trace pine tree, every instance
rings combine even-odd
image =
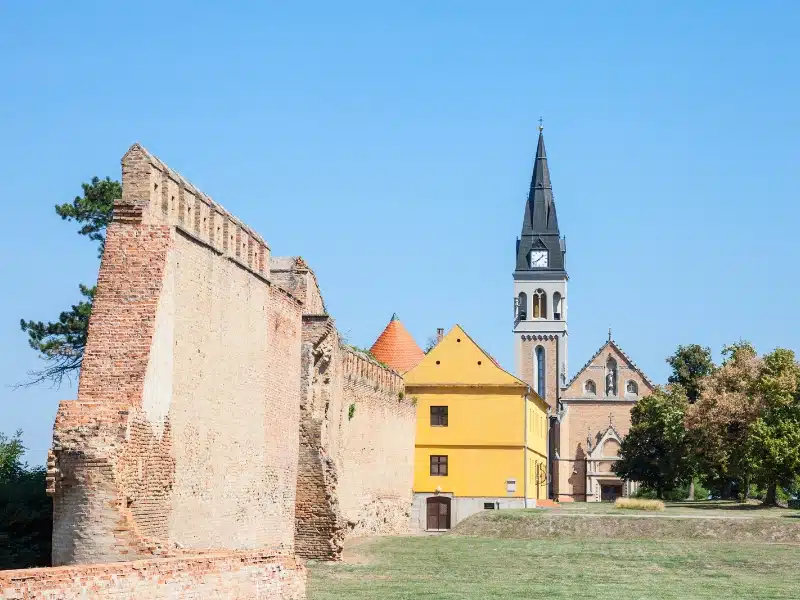
[[[30,372],[28,381],[20,385],[32,385],[48,381],[58,388],[65,378],[70,379],[77,374],[81,367],[95,288],[80,284],[79,289],[84,299],[60,314],[57,321],[48,322],[20,319],[21,330],[27,333],[29,346],[37,351],[46,364],[43,369]],[[114,200],[121,197],[122,188],[120,183],[107,177],[102,180],[94,176],[89,183],[82,183],[83,195],[75,197],[74,202],[55,205],[55,211],[62,219],[80,224],[79,234],[99,243],[98,254],[101,258],[105,247],[105,234],[112,217]]]

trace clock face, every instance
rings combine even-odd
[[[548,252],[545,250],[532,250],[530,254],[530,261],[531,267],[537,267],[542,268],[548,266]]]

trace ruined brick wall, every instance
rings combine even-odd
[[[336,559],[340,557],[343,541],[349,535],[404,533],[408,529],[413,473],[413,452],[416,412],[410,401],[403,394],[403,383],[400,375],[342,344],[332,319],[325,315],[305,315],[303,319],[303,364],[301,418],[295,544],[298,555],[310,558]]]
[[[316,276],[301,257],[273,257],[270,263],[270,274],[271,280],[288,291],[303,302],[303,313],[309,315],[321,315],[328,314],[325,305]]]
[[[293,548],[300,395],[301,301],[269,281],[269,249],[260,237],[136,144],[123,159],[123,197],[115,206],[114,221],[109,227],[89,330],[77,401],[60,403],[48,473],[48,488],[54,499],[54,564],[99,563],[207,549]]]
[[[406,532],[409,525],[413,476],[414,441],[416,430],[416,409],[409,398],[405,398],[402,378],[359,353],[347,348],[343,354],[344,403],[348,421],[342,435],[342,475],[340,479],[340,496],[341,508],[350,535],[392,534]],[[349,419],[351,405],[355,411]]]
[[[28,600],[57,598],[61,600],[106,599],[127,599],[136,600],[228,598],[263,600],[301,600],[305,598],[306,570],[291,557],[259,552],[238,552],[191,557],[39,569],[0,571],[0,600]]]

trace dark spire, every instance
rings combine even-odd
[[[549,251],[548,265],[544,270],[554,272],[564,273],[564,258],[565,246],[561,241],[558,221],[554,199],[543,133],[543,128],[540,118],[538,140],[528,197],[526,202],[521,235],[517,245],[517,272],[531,270],[527,257],[531,249],[547,247]],[[537,267],[536,272],[542,273],[542,269]]]
[[[542,128],[540,124],[537,148],[529,192],[527,211],[531,216],[530,227],[534,233],[545,232],[549,230],[550,214],[553,200],[551,183]]]

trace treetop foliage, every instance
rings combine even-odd
[[[680,345],[672,356],[668,357],[666,361],[672,368],[672,373],[667,380],[671,384],[680,384],[685,389],[689,402],[695,402],[700,395],[700,383],[702,378],[712,373],[715,367],[711,355],[710,348],[696,344]]]
[[[82,225],[77,232],[99,243],[99,257],[104,252],[106,229],[112,218],[114,200],[122,197],[122,187],[120,182],[112,180],[108,177],[102,180],[95,176],[89,183],[82,183],[83,196],[76,196],[72,203],[66,203],[55,206],[55,212],[65,220],[74,221]]]

